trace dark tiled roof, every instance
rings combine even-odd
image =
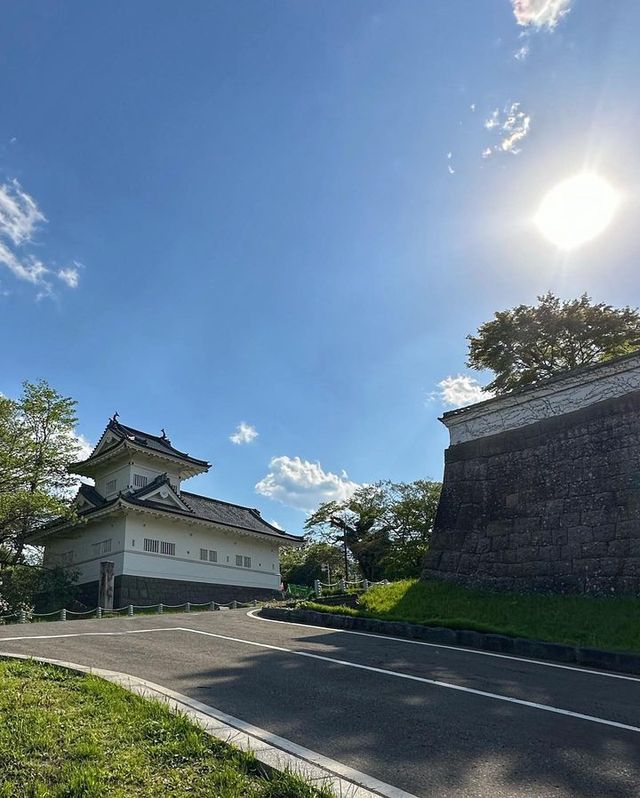
[[[102,495],[96,490],[94,486],[86,484],[82,484],[78,490],[78,494],[83,496],[88,501],[95,506],[101,506],[107,502]]]
[[[180,496],[198,517],[222,524],[286,537],[287,533],[271,525],[262,518],[258,510],[191,493],[182,490]]]
[[[119,439],[118,443],[113,444],[114,447],[119,445],[120,441],[128,440],[136,445],[158,453],[182,460],[205,469],[211,468],[207,461],[195,458],[186,453],[179,450],[172,446],[170,441],[167,437],[155,435],[123,424],[112,418],[105,429],[111,432]],[[94,453],[88,459],[90,460]]]

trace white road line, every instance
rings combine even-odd
[[[29,635],[10,637],[0,637],[0,644],[5,642],[14,641],[69,638],[93,636],[99,637],[104,636],[117,636],[155,632],[180,631],[189,631],[181,627],[160,627],[156,628],[129,630],[124,630],[109,632],[92,632],[66,633],[55,635]]]
[[[510,655],[467,648],[462,646],[453,646],[445,644],[433,643],[405,638],[356,631],[323,626],[271,619],[258,616],[259,610],[254,610],[245,613],[252,618],[265,622],[296,626],[297,628],[318,629],[338,633],[368,637],[390,641],[453,651],[458,653],[478,655],[510,660],[593,675],[635,682],[640,682],[640,677],[614,673],[607,671],[590,669],[581,667]]]
[[[292,650],[283,647],[185,627],[164,627],[160,629],[134,630],[111,632],[92,632],[45,636],[30,636],[12,639],[16,640],[33,640],[71,637],[112,636],[161,631],[181,631],[275,651],[375,673],[386,676],[398,678],[505,702],[625,730],[640,733],[639,727],[538,703],[446,682],[334,658],[312,653]]]

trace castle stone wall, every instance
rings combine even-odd
[[[640,389],[522,426],[453,445],[446,452],[443,490],[423,576],[452,580],[462,584],[504,590],[527,591],[617,593],[640,593]]]

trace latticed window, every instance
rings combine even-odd
[[[162,541],[160,545],[160,553],[166,555],[175,556],[175,543],[168,542]]]
[[[208,550],[206,549],[202,549],[201,547],[200,552],[200,560],[207,561],[208,559]]]
[[[115,492],[116,490],[117,481],[114,478],[113,480],[109,480],[106,484],[106,493],[109,494]]]
[[[236,566],[241,567],[242,567],[243,563],[243,559],[242,555],[236,555]]]
[[[208,555],[209,553],[209,561],[212,562],[217,562],[217,551],[213,550],[209,550]]]
[[[244,556],[244,567],[247,568],[251,568],[251,557]]]
[[[138,488],[147,486],[148,481],[148,477],[140,474],[134,474],[134,487],[138,487]]]
[[[160,549],[160,544],[159,540],[148,539],[144,538],[144,552],[158,553]]]

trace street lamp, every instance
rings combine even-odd
[[[330,526],[338,528],[343,531],[342,537],[337,538],[335,542],[342,542],[343,544],[344,561],[345,569],[345,582],[348,582],[349,576],[348,554],[346,534],[349,528],[345,521],[336,516],[330,516]]]

